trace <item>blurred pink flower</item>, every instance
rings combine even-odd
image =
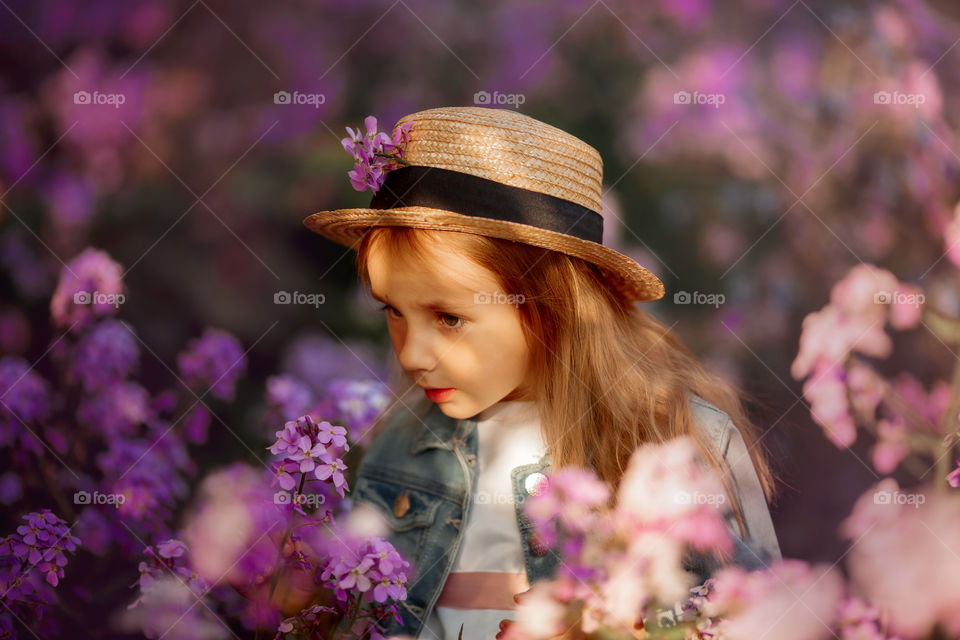
[[[122,280],[123,268],[105,252],[88,247],[62,268],[58,284],[52,296],[50,306],[53,323],[61,329],[77,321],[79,329],[90,323],[95,317],[116,314],[119,302],[126,290]]]
[[[705,606],[706,613],[711,616],[723,615],[724,619],[718,624],[723,638],[753,640],[764,637],[780,640],[809,640],[835,637],[832,627],[837,617],[837,605],[843,594],[843,580],[839,570],[825,564],[811,566],[803,561],[788,559],[772,564],[768,570],[748,572],[737,566],[726,567],[717,572],[714,593]]]
[[[947,226],[944,231],[944,240],[946,255],[951,262],[956,266],[960,267],[960,203],[958,203],[954,210],[954,216]]]
[[[954,488],[960,488],[960,458],[957,461],[957,467],[952,471],[948,475],[946,479],[949,485]]]
[[[910,449],[907,437],[907,426],[900,422],[882,419],[877,422],[877,442],[872,451],[872,458],[873,464],[877,471],[884,474],[892,473],[903,458],[909,454]]]
[[[886,478],[859,497],[851,514],[842,524],[841,533],[853,542],[847,562],[851,582],[858,594],[888,614],[891,631],[912,638],[923,637],[939,622],[952,638],[960,632],[960,582],[957,578],[957,558],[960,551],[960,498],[957,494],[937,491],[903,492],[893,478]]]
[[[236,585],[243,585],[261,571],[272,569],[276,554],[276,546],[268,534],[272,532],[278,537],[284,531],[285,519],[274,503],[269,474],[243,464],[238,463],[208,475],[201,483],[196,500],[185,522],[183,540],[191,550],[195,571],[210,584],[226,583]]]
[[[504,634],[505,638],[520,638],[533,640],[550,638],[564,631],[563,619],[566,608],[553,597],[550,583],[546,581],[540,581],[532,585],[529,591],[525,593],[522,603],[518,606],[514,624],[510,626]]]
[[[851,446],[857,439],[856,425],[850,411],[844,379],[844,370],[840,364],[831,364],[817,370],[803,385],[803,395],[810,403],[810,410],[813,420],[823,428],[828,438],[837,446],[843,448]]]
[[[791,375],[798,380],[808,375],[818,366],[844,362],[852,350],[872,356],[884,358],[892,352],[892,343],[889,337],[883,330],[882,318],[875,318],[865,322],[863,317],[851,317],[844,314],[840,308],[831,304],[806,316],[803,321],[798,354],[791,366]]]
[[[922,290],[918,287],[911,285],[900,284],[896,293],[891,302],[889,322],[893,328],[899,330],[905,330],[917,327],[920,323],[922,317],[924,297]]]
[[[888,271],[868,264],[862,263],[851,268],[847,275],[831,287],[830,304],[838,308],[843,315],[854,317],[862,317],[866,322],[883,321],[885,314],[883,303],[883,295],[891,296],[900,286],[896,277]]]
[[[848,367],[846,383],[850,392],[850,401],[855,410],[869,418],[874,417],[877,408],[883,399],[886,391],[887,383],[870,367],[855,361]]]
[[[941,421],[949,403],[950,389],[949,384],[942,380],[936,381],[928,393],[922,383],[909,373],[901,372],[894,381],[894,389],[918,412],[923,416],[939,431]]]

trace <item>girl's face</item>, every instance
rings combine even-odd
[[[454,389],[445,396],[433,399],[447,417],[459,419],[472,417],[501,400],[531,400],[527,384],[529,353],[522,329],[520,313],[507,292],[500,291],[495,278],[488,270],[463,257],[433,245],[429,265],[410,264],[415,261],[391,261],[379,250],[371,251],[368,261],[368,274],[373,295],[384,305],[390,335],[399,363],[422,388]]]

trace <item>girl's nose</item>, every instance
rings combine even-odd
[[[437,358],[435,352],[437,346],[428,334],[429,332],[411,330],[408,328],[401,340],[398,356],[398,361],[407,372],[422,371],[430,371],[434,369],[437,363]]]

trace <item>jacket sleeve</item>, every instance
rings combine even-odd
[[[759,570],[781,559],[781,553],[764,493],[744,440],[729,416],[715,407],[701,401],[695,411],[702,425],[718,448],[730,470],[734,492],[741,507],[746,535],[742,537],[732,508],[727,509],[724,520],[733,540],[734,548],[729,564],[740,566],[747,570]],[[683,560],[683,567],[697,576],[696,584],[701,585],[722,567],[719,561],[711,554],[699,555],[688,551]],[[675,626],[688,615],[684,601],[652,612],[645,622],[665,627]]]
[[[744,440],[740,432],[728,417],[725,426],[730,435],[724,458],[731,472],[734,491],[740,503],[746,534],[746,539],[741,538],[737,524],[732,512],[727,515],[728,528],[734,536],[736,547],[733,562],[747,568],[760,568],[765,565],[781,560],[781,552],[764,493]]]
[[[691,406],[698,424],[708,434],[729,470],[733,493],[742,513],[745,535],[741,535],[732,504],[727,507],[724,516],[725,524],[733,540],[734,548],[729,562],[749,570],[761,569],[781,559],[781,553],[764,493],[747,447],[741,433],[726,413],[699,398],[693,397]],[[703,556],[690,553],[685,557],[685,568],[697,575],[700,585],[723,565],[712,555]]]

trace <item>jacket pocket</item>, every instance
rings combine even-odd
[[[394,546],[403,558],[411,563],[411,571],[407,573],[408,580],[414,572],[440,504],[440,498],[408,485],[361,476],[357,479],[353,493],[353,502],[366,502],[376,507],[388,526],[387,538]]]

